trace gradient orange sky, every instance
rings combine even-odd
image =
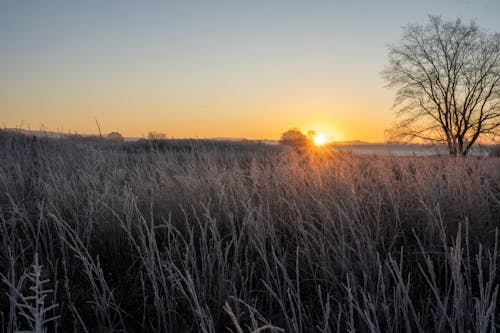
[[[394,92],[385,89],[380,73],[386,61],[386,43],[398,42],[403,24],[420,22],[426,23],[428,14],[442,14],[445,19],[476,19],[478,24],[492,31],[500,31],[500,2],[496,0],[470,1],[462,0],[424,1],[279,1],[275,0],[237,1],[148,1],[140,2],[118,1],[4,1],[0,2],[0,117],[1,127],[19,127],[81,133],[97,133],[96,118],[105,132],[118,131],[129,137],[141,137],[151,131],[164,132],[169,137],[233,137],[255,139],[277,139],[283,131],[293,127],[321,132],[335,140],[384,141],[384,131],[395,117],[391,109]]]

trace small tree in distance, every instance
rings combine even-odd
[[[500,34],[488,32],[477,26],[475,22],[466,25],[459,19],[447,22],[436,16],[431,16],[428,25],[412,24],[403,28],[403,36],[399,43],[389,47],[389,62],[382,74],[390,87],[397,89],[395,102],[399,122],[388,133],[391,140],[419,139],[446,143],[450,154],[454,156],[467,154],[479,137],[489,136],[494,139],[499,136],[500,122]]]
[[[282,133],[281,137],[279,141],[280,144],[285,145],[296,147],[303,147],[308,146],[311,142],[310,138],[304,134],[298,129],[294,128]]]
[[[117,142],[123,142],[124,140],[123,136],[118,132],[112,132],[107,135],[107,139],[110,141]]]

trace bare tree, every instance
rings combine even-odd
[[[403,28],[402,38],[398,44],[389,47],[389,62],[382,74],[390,87],[397,89],[395,103],[399,120],[388,132],[391,140],[421,139],[447,143],[450,155],[466,155],[479,137],[490,136],[494,139],[498,137],[500,126],[500,34],[487,32],[475,23],[465,24],[459,19],[447,22],[436,16],[431,16],[428,25],[411,24]]]

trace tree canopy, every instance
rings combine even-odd
[[[302,133],[299,129],[295,128],[288,130],[282,134],[279,142],[284,145],[287,145],[295,147],[303,147],[309,145],[311,141],[309,137]]]

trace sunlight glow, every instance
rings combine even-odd
[[[314,138],[313,140],[314,144],[318,146],[322,146],[322,145],[326,144],[327,140],[327,136],[323,134],[317,134]]]

